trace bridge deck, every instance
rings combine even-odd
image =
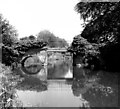
[[[50,52],[67,52],[67,49],[65,48],[48,48],[47,51]]]

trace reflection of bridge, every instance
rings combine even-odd
[[[71,89],[72,81],[72,80],[67,82],[67,79],[50,79],[52,80],[47,80],[48,84],[48,88],[52,88],[60,90],[58,89],[60,89],[63,90],[61,89],[65,90],[69,88],[70,89]]]
[[[53,48],[45,47],[40,50],[37,50],[37,52],[33,51],[33,50],[28,52],[27,55],[24,56],[21,61],[22,66],[24,67],[25,62],[28,58],[33,57],[31,58],[36,57],[37,57],[37,61],[38,63],[37,64],[33,61],[32,60],[32,65],[34,62],[35,65],[43,65],[45,67],[48,65],[48,60],[51,59],[49,62],[54,61],[54,62],[57,61],[61,60],[60,61],[62,60],[65,61],[66,59],[69,60],[70,58],[68,57],[72,56],[71,53],[67,52],[67,48]],[[27,61],[29,61],[28,64],[30,62],[31,63],[30,59]],[[40,61],[39,63],[38,61],[39,59]],[[52,53],[49,53],[50,52]]]

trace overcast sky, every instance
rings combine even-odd
[[[48,30],[53,33],[57,36],[65,39],[70,42],[71,42],[74,36],[80,34],[80,33],[82,30],[82,29],[81,25],[82,21],[80,21],[80,15],[74,10],[74,6],[80,1],[78,0],[0,0],[0,13],[4,15],[2,16],[8,20],[9,20],[10,24],[14,26],[18,31],[19,37],[23,37],[31,35],[36,35],[42,30]]]

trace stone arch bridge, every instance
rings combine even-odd
[[[63,61],[67,59],[65,58],[68,58],[72,56],[72,54],[68,52],[66,48],[43,48],[42,50],[40,49],[35,49],[37,50],[33,49],[29,50],[22,59],[21,62],[21,68],[23,72],[27,72],[31,74],[35,74],[40,70],[38,69],[38,70],[34,69],[38,66],[40,66],[37,68],[40,68],[41,70],[42,66],[45,70],[46,68],[46,76],[47,74],[47,68],[49,63],[48,64],[48,60],[51,58],[48,59],[49,56],[48,56],[51,52],[54,56],[54,53],[61,54],[59,55],[63,57],[57,60],[60,61],[58,60],[62,61],[61,60]],[[34,70],[29,68],[31,67],[29,66],[33,66]],[[54,62],[50,60],[49,62],[53,63]],[[29,70],[28,72],[26,69],[26,68]],[[35,68],[34,66],[35,66],[36,66]],[[63,59],[64,58],[66,59]]]
[[[66,50],[68,49],[66,48],[51,48],[45,47],[41,49],[32,49],[27,52],[26,53],[24,57],[22,58],[21,62],[26,60],[27,58],[28,56],[28,58],[32,56],[38,56],[42,63],[44,63],[44,65],[47,65],[48,61],[48,54],[51,53],[60,53],[64,55],[64,58],[72,56],[72,54]]]

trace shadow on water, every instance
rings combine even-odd
[[[116,72],[116,74],[112,74],[108,72],[100,71],[92,71],[87,69],[76,67],[72,68],[70,63],[60,62],[55,62],[55,64],[49,64],[46,68],[42,69],[41,70],[38,74],[30,75],[22,73],[21,72],[21,77],[25,78],[24,79],[19,85],[18,83],[17,92],[19,97],[23,102],[24,106],[28,106],[28,107],[32,106],[41,107],[117,107],[118,105],[118,76]],[[71,75],[72,72],[72,77]],[[67,77],[65,76],[68,75]],[[40,78],[45,78],[43,79]]]
[[[118,84],[119,86],[118,81],[118,74],[116,73],[117,74],[112,74],[108,72],[100,71],[94,72],[96,71],[89,71],[91,70],[75,67],[74,68],[74,74],[75,78],[74,78],[72,86],[73,94],[76,96],[80,96],[82,93],[83,98],[87,101],[89,102],[89,106],[92,107],[118,107]]]

